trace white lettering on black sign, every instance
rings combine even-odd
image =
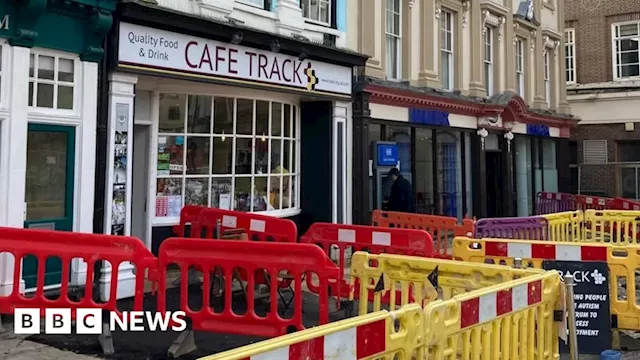
[[[578,338],[578,343],[581,353],[588,354],[598,354],[602,351],[611,347],[611,326],[608,272],[607,263],[595,262],[544,261],[543,266],[546,270],[557,270],[563,278],[570,273],[574,278],[574,305],[576,321],[576,331]],[[566,346],[561,346],[564,353]]]

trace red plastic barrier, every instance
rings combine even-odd
[[[572,211],[576,210],[576,200],[574,195],[565,193],[539,192],[536,197],[536,214],[541,215],[559,212]]]
[[[139,239],[133,237],[54,231],[0,227],[0,252],[12,253],[15,259],[13,273],[13,290],[9,296],[0,297],[0,314],[13,314],[15,308],[40,308],[44,317],[44,308],[98,308],[117,312],[116,297],[118,289],[118,271],[111,271],[111,283],[108,302],[96,303],[93,299],[93,286],[87,286],[82,299],[78,301],[71,301],[68,294],[69,286],[69,272],[72,259],[81,257],[87,264],[85,284],[93,284],[94,264],[100,260],[109,261],[113,269],[117,269],[122,262],[131,262],[136,268],[136,278],[134,304],[133,310],[142,310],[146,272],[156,271],[157,260]],[[19,291],[21,276],[21,259],[29,255],[34,256],[38,259],[37,286],[33,297],[24,297]],[[60,295],[55,299],[47,299],[44,295],[45,265],[47,258],[58,257],[62,263]],[[75,316],[74,310],[71,316]]]
[[[283,335],[294,329],[303,329],[302,306],[302,283],[307,273],[316,273],[320,285],[319,304],[320,324],[328,323],[328,282],[338,278],[338,269],[317,246],[306,244],[293,244],[184,238],[172,238],[162,241],[159,251],[159,294],[166,293],[166,269],[169,264],[178,264],[181,272],[180,305],[192,322],[194,330],[271,337]],[[279,296],[278,291],[279,283],[277,279],[283,270],[292,278],[293,296],[293,315],[289,318],[282,318],[278,313]],[[247,277],[246,295],[248,299],[246,312],[242,314],[233,313],[232,304],[232,279],[237,268]],[[191,309],[188,304],[188,270],[191,266],[203,272],[202,308],[196,311]],[[255,294],[254,284],[258,284],[267,279],[273,279],[270,283],[270,312],[263,317],[256,315],[254,302]],[[215,271],[224,274],[224,309],[220,312],[214,312],[211,306],[211,275]],[[167,310],[164,296],[158,296],[158,311],[162,312]],[[255,274],[262,274],[262,268],[269,272],[260,279]]]
[[[186,227],[188,225],[192,225],[192,229],[194,225],[198,218],[198,215],[202,210],[208,208],[204,206],[186,205],[181,209],[180,216],[180,224],[173,227],[173,233],[178,237],[185,237]],[[191,237],[200,237],[198,236],[193,236],[194,231],[191,231]]]
[[[633,210],[637,211],[640,210],[640,202],[636,201],[634,201],[618,197],[612,200],[611,203],[612,208],[610,209],[617,210]]]
[[[349,294],[350,282],[345,279],[345,271],[346,267],[345,252],[350,246],[352,251],[365,251],[375,254],[385,253],[414,256],[429,257],[434,257],[433,240],[430,234],[425,231],[420,230],[392,228],[382,228],[371,226],[348,225],[325,223],[314,223],[301,238],[299,242],[319,245],[330,258],[332,249],[337,247],[339,254],[339,282],[331,282],[331,295],[339,299],[344,298]],[[314,294],[319,292],[318,286],[314,286],[311,279],[307,277],[307,286]],[[381,301],[388,304],[389,292]],[[359,294],[356,283],[355,296]],[[401,297],[397,296],[399,306]]]
[[[220,230],[223,231],[234,229],[243,229],[247,234],[250,240],[255,241],[280,242],[297,242],[297,229],[295,223],[288,219],[284,219],[252,213],[232,211],[213,208],[207,208],[200,211],[195,225],[192,225],[192,229],[191,233],[199,235],[191,237],[200,237],[203,228],[205,230],[207,238],[213,238],[217,224],[220,223]]]
[[[576,210],[580,210],[584,211],[589,209],[600,210],[605,210],[613,208],[614,203],[613,199],[604,197],[593,196],[585,195],[574,195],[576,203]]]
[[[418,229],[427,231],[432,237],[435,244],[435,257],[447,259],[451,259],[451,255],[448,252],[448,244],[450,239],[455,236],[462,236],[473,237],[475,220],[469,219],[464,219],[462,224],[458,224],[457,219],[452,217],[419,214],[374,210],[372,216],[372,224],[379,227],[394,228]]]

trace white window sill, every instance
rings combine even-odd
[[[279,218],[285,218],[295,216],[301,213],[301,209],[297,208],[293,208],[289,209],[277,210],[272,211],[254,212],[254,214],[264,215]],[[152,224],[153,227],[172,226],[178,225],[180,221],[179,217],[164,217],[162,218],[157,218],[153,219]]]
[[[256,6],[253,6],[238,2],[234,2],[234,10],[236,10],[254,15],[265,17],[275,20],[278,17],[273,12],[266,10],[260,8]]]
[[[305,30],[310,31],[324,33],[333,35],[340,36],[344,33],[340,31],[331,27],[329,23],[325,23],[313,20],[308,18],[304,18],[305,25],[304,28]]]
[[[615,78],[612,80],[615,82],[623,82],[638,81],[640,80],[640,76],[635,76],[637,77],[633,77]]]

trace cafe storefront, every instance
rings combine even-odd
[[[104,172],[104,207],[102,233],[138,236],[154,253],[179,221],[180,210],[186,205],[200,205],[291,218],[302,232],[312,221],[347,222],[350,212],[346,201],[349,184],[347,157],[351,119],[352,67],[364,65],[366,56],[250,29],[164,10],[154,5],[127,2],[118,8],[118,21],[108,42],[115,51],[110,58],[101,92],[107,132],[98,136],[106,151],[105,159],[96,159]],[[133,291],[133,277],[130,267],[121,266],[119,277],[124,292]],[[103,286],[108,286],[109,277],[106,271]]]

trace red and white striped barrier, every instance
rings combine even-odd
[[[492,321],[499,317],[513,313],[542,302],[542,280],[538,280],[515,286],[511,288],[494,292],[461,302],[461,329]]]
[[[381,320],[374,322],[354,327],[308,340],[303,342],[293,344],[279,348],[247,358],[247,360],[264,360],[268,359],[289,360],[312,359],[331,359],[350,360],[365,359],[377,354],[385,352],[386,348],[385,334],[387,333],[386,328],[386,320]]]
[[[593,246],[561,244],[546,244],[491,241],[485,240],[484,242],[485,256],[494,257],[502,257],[526,259],[537,259],[567,261],[607,261],[607,246]]]

